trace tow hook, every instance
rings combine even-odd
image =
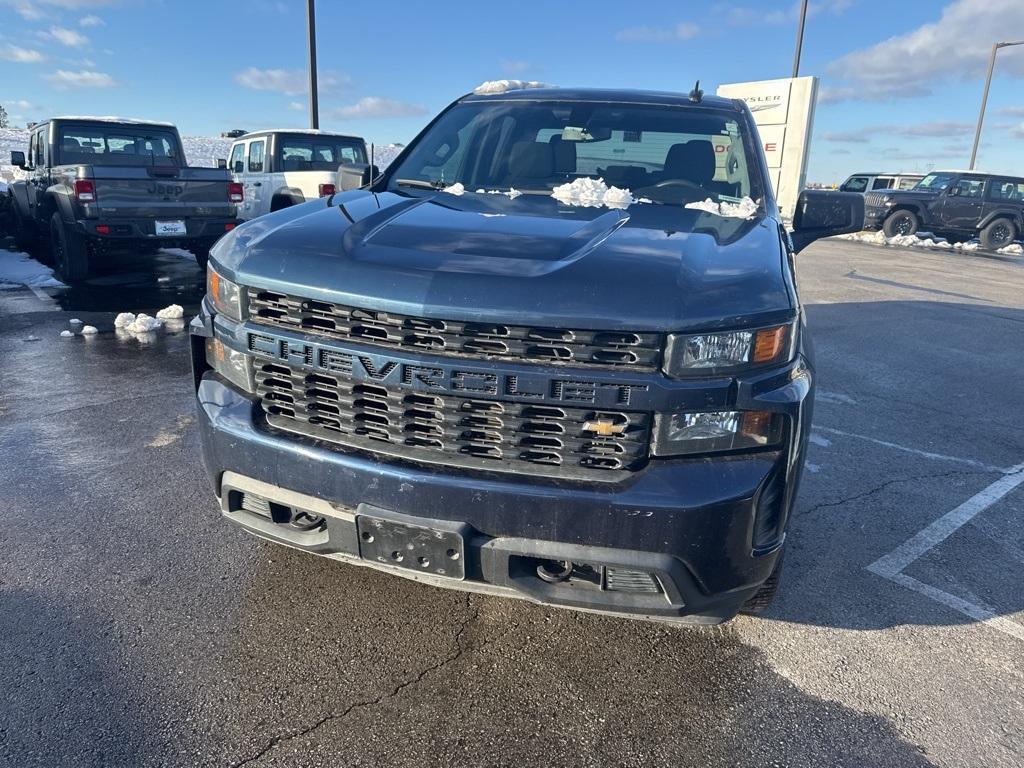
[[[544,581],[552,584],[564,582],[568,579],[573,570],[574,566],[572,561],[545,560],[536,566],[536,573],[539,578]]]

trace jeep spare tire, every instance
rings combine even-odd
[[[980,240],[983,247],[992,250],[997,250],[1013,243],[1018,235],[1018,230],[1016,225],[1011,219],[1001,218],[993,221],[983,228],[980,234]]]
[[[902,209],[894,212],[886,219],[883,225],[883,232],[888,237],[915,235],[918,232],[920,225],[919,219],[915,213],[908,210]]]

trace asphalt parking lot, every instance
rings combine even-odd
[[[113,333],[117,311],[154,311],[175,301],[194,313],[204,282],[195,263],[166,254],[77,290],[0,290],[0,710],[0,765],[9,766],[506,766],[1019,766],[1024,764],[1024,439],[1020,424],[1024,357],[1024,258],[889,248],[829,240],[798,256],[798,278],[817,345],[819,386],[813,442],[792,529],[781,596],[764,619],[741,618],[720,627],[685,629],[571,613],[520,602],[454,593],[274,547],[223,524],[199,463],[185,330],[173,327],[150,343]],[[59,338],[72,317],[99,327],[96,338]]]

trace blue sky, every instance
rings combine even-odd
[[[789,76],[792,63],[797,2],[785,0],[560,3],[520,0],[512,4],[457,0],[362,2],[317,0],[322,127],[350,131],[377,142],[408,141],[433,114],[483,80],[510,77],[567,85],[688,90],[698,77],[708,92],[719,83]],[[173,121],[187,135],[215,135],[228,128],[305,126],[305,0],[0,0],[0,100],[18,124],[52,114],[115,114]],[[994,40],[1024,40],[1024,0],[812,0],[800,73],[822,77],[808,180],[831,183],[861,169],[926,170],[931,167],[966,167],[988,54]],[[1024,46],[1000,51],[978,166],[992,171],[1024,173]]]

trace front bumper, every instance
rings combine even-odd
[[[726,456],[652,460],[620,483],[589,483],[506,473],[478,472],[391,460],[273,431],[261,421],[259,405],[205,368],[205,341],[215,325],[205,310],[191,325],[204,462],[226,517],[256,535],[303,550],[380,569],[446,587],[528,599],[544,604],[666,620],[713,623],[730,619],[770,575],[779,556],[802,465],[812,399],[811,372],[802,355],[789,370],[775,373],[769,382],[736,382],[736,401],[756,402],[788,413],[793,426],[788,444],[781,450]],[[458,526],[465,542],[465,578],[438,577],[362,558],[354,524],[359,515],[410,521],[434,530]],[[537,559],[577,562],[652,574],[661,588],[655,595],[546,582],[535,575]],[[326,528],[311,534],[244,509],[237,502],[237,493],[250,493],[272,502],[326,518]]]
[[[877,230],[881,228],[890,211],[888,208],[878,208],[873,207],[865,209],[864,226],[864,230]]]

